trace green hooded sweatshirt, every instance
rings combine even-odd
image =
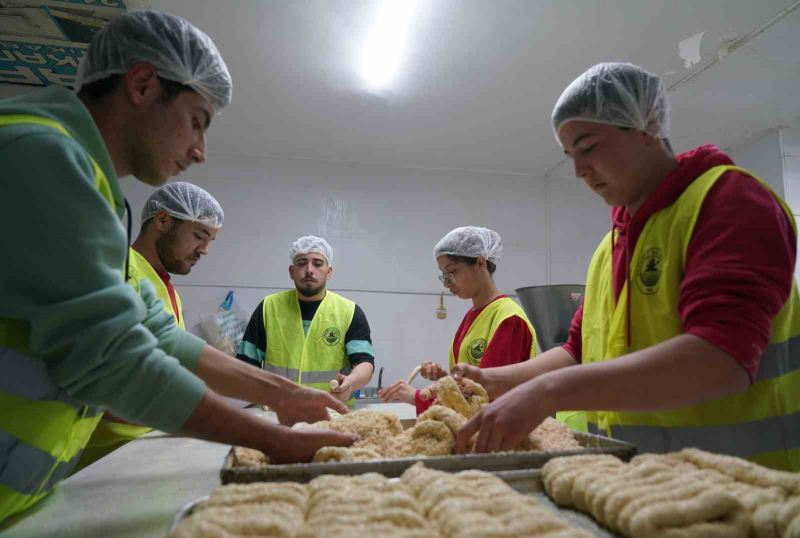
[[[73,92],[54,86],[20,97],[0,101],[0,115],[24,114],[44,117],[60,123],[73,137],[69,137],[47,126],[26,124],[0,126],[0,174],[2,178],[1,213],[5,224],[2,241],[3,261],[0,265],[0,316],[30,330],[28,344],[34,355],[45,361],[52,381],[78,402],[105,408],[126,419],[170,432],[178,431],[195,409],[206,390],[204,382],[191,373],[204,347],[203,341],[178,328],[173,317],[166,313],[151,284],[142,286],[140,295],[123,280],[128,241],[123,223],[124,202],[111,157],[89,111]],[[90,156],[101,166],[113,190],[114,207],[110,206],[95,187]]]

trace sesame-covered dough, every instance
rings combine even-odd
[[[678,538],[711,537],[800,538],[800,495],[796,495],[798,474],[766,468],[745,460],[695,449],[686,449],[675,453],[638,455],[628,465],[611,456],[586,455],[555,458],[542,467],[542,481],[546,492],[558,505],[577,509],[588,514],[612,531],[627,537],[673,537]]]
[[[425,468],[419,463],[404,472],[400,480],[419,500],[429,519],[435,523],[441,536],[446,538],[471,536],[484,538],[530,536],[546,536],[548,532],[564,530],[566,535],[579,538],[591,536],[585,531],[575,528],[538,503],[535,499],[518,493],[500,479],[489,473],[473,470],[453,474]]]
[[[261,451],[244,447],[234,447],[232,453],[234,467],[249,467],[269,464],[269,458]]]
[[[312,462],[348,462],[392,458],[446,456],[454,453],[456,435],[470,417],[490,401],[484,387],[468,379],[457,380],[448,376],[439,380],[433,387],[436,392],[436,403],[419,416],[415,425],[405,430],[397,416],[392,413],[362,409],[345,415],[334,415],[331,419],[311,424],[304,423],[294,424],[293,429],[325,429],[356,434],[361,438],[349,447],[322,447],[315,453]],[[571,429],[548,416],[521,444],[518,450],[561,451],[581,448]],[[238,467],[267,464],[265,457],[258,451],[236,447],[234,451],[234,465]],[[474,446],[474,440],[468,446]]]
[[[435,393],[437,401],[445,406],[454,410],[466,418],[470,418],[489,402],[488,392],[479,384],[467,378],[463,378],[457,381],[450,376],[445,376],[438,380],[429,390]]]
[[[472,470],[454,474],[428,469],[419,463],[407,470],[400,479],[389,479],[375,472],[354,476],[322,475],[305,484],[289,483],[265,483],[221,486],[189,516],[181,521],[168,538],[240,538],[260,536],[303,538],[374,536],[389,538],[484,538],[553,537],[589,538],[590,534],[574,526],[532,497],[517,492],[496,476],[482,471]]]
[[[381,455],[377,451],[363,447],[354,448],[342,447],[334,447],[324,447],[318,450],[313,457],[312,462],[327,462],[331,461],[342,462],[349,462],[363,460],[380,459]]]

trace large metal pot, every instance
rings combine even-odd
[[[532,286],[519,288],[515,290],[526,313],[536,332],[540,350],[544,351],[563,344],[567,340],[571,320],[576,310],[582,304],[585,285],[547,285],[545,286]]]

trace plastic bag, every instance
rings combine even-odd
[[[234,290],[229,290],[224,300],[215,313],[203,316],[200,323],[201,330],[207,342],[211,345],[227,354],[235,356],[242,339],[247,323],[234,303]]]

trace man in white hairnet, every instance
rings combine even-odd
[[[0,521],[37,503],[72,470],[105,409],[130,422],[213,441],[242,445],[264,451],[274,461],[308,461],[320,446],[352,444],[354,436],[331,432],[303,432],[276,425],[228,404],[221,394],[272,406],[283,422],[326,418],[325,406],[348,410],[327,393],[302,387],[224,355],[178,327],[147,279],[141,280],[139,292],[126,283],[128,244],[124,225],[125,205],[118,178],[131,175],[155,187],[206,158],[205,132],[215,114],[230,102],[231,80],[224,62],[210,38],[182,18],[141,10],[116,17],[94,36],[77,71],[76,93],[54,86],[25,96],[0,101],[0,166],[3,182],[0,210],[7,222],[29,223],[3,239],[4,258],[0,271]]]
[[[202,256],[207,255],[210,244],[215,238],[222,226],[224,218],[223,209],[215,198],[202,188],[187,182],[175,182],[163,186],[150,195],[142,208],[140,233],[129,251],[129,274],[131,283],[136,287],[139,281],[146,279],[152,283],[167,312],[173,315],[180,327],[185,328],[180,297],[171,282],[170,274],[187,275]]]
[[[187,182],[174,182],[160,187],[148,197],[142,210],[140,234],[130,247],[128,258],[128,282],[139,292],[141,288],[141,281],[145,279],[154,287],[157,297],[162,301],[165,311],[173,317],[180,328],[185,329],[181,298],[171,281],[170,274],[187,275],[201,257],[207,254],[209,246],[221,228],[224,217],[222,208],[215,198],[202,188]],[[148,427],[129,423],[107,412],[94,431],[82,454],[75,471],[79,470],[130,441],[152,430]]]
[[[573,160],[576,175],[611,206],[612,228],[599,245],[588,268],[584,303],[574,316],[566,346],[549,350],[536,360],[488,371],[457,365],[460,373],[481,381],[496,399],[467,423],[457,438],[461,450],[477,431],[476,449],[486,451],[509,449],[551,413],[562,410],[586,410],[589,429],[636,444],[640,452],[669,452],[691,447],[742,457],[775,468],[800,471],[800,430],[797,426],[800,397],[795,381],[800,373],[800,303],[793,276],[796,254],[796,225],[790,208],[764,182],[740,167],[713,145],[705,145],[675,156],[668,142],[669,109],[663,80],[632,64],[609,63],[593,66],[566,88],[554,108],[551,125],[566,155]]]
[[[333,273],[333,249],[325,239],[311,235],[298,238],[291,246],[289,274],[295,285],[295,289],[268,295],[256,308],[249,322],[236,358],[260,367],[303,385],[330,391],[337,398],[352,407],[354,403],[353,392],[367,385],[374,371],[374,361],[369,324],[363,310],[352,301],[325,288]]]

